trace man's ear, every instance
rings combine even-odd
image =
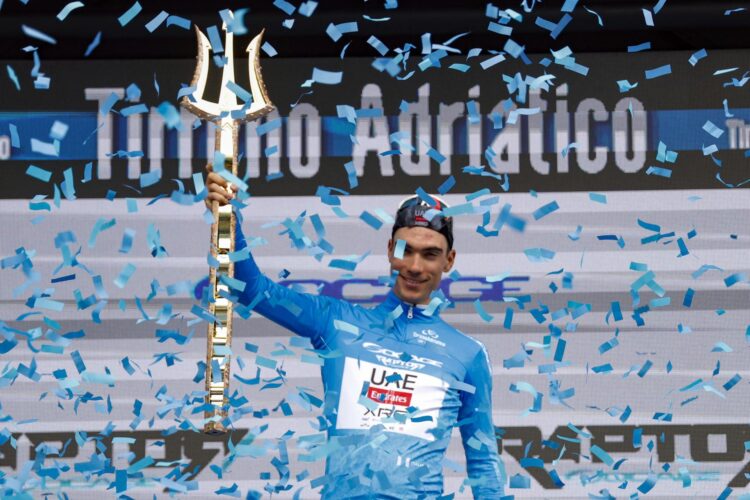
[[[393,254],[394,248],[394,242],[392,238],[388,240],[387,248],[388,252],[388,257],[391,258]]]
[[[445,273],[449,272],[455,263],[456,253],[455,249],[451,249],[451,250],[447,252],[446,263],[443,269]]]

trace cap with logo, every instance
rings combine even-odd
[[[442,210],[449,207],[443,200],[435,196],[429,196],[425,199],[417,194],[402,201],[399,205],[392,231],[392,237],[399,228],[406,227],[425,227],[443,234],[447,240],[448,244],[448,250],[452,250],[453,244],[452,217],[443,215]]]

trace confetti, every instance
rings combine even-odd
[[[343,34],[350,33],[358,32],[358,25],[356,21],[352,22],[341,23],[336,25],[332,23],[328,25],[326,32],[331,39],[335,42],[341,38]]]
[[[704,131],[705,131],[714,137],[718,139],[725,131],[715,125],[709,120],[707,120],[702,127]]]
[[[119,24],[123,27],[129,23],[141,12],[142,8],[139,2],[135,1],[133,5],[125,12],[121,15],[118,19]]]
[[[6,70],[9,78],[14,85],[17,90],[20,91],[20,84],[16,74],[14,70],[10,64],[6,64]]]
[[[607,203],[607,198],[605,194],[597,193],[589,193],[589,198],[590,200],[598,203],[605,204]]]
[[[691,55],[689,59],[689,63],[693,66],[696,66],[699,60],[703,59],[703,58],[707,57],[707,53],[706,49],[699,49],[701,50],[697,51]]]
[[[54,38],[32,27],[25,25],[21,25],[23,33],[28,36],[50,44],[54,45],[58,42]]]
[[[157,14],[154,18],[145,25],[145,27],[151,34],[162,25],[169,15],[167,12],[162,10],[159,14]]]
[[[533,212],[533,216],[535,220],[539,220],[553,212],[559,209],[559,204],[555,201],[553,201],[539,208]]]
[[[672,70],[671,65],[667,64],[662,66],[646,70],[645,73],[645,79],[652,79],[671,74]]]
[[[84,7],[83,2],[79,1],[74,1],[65,5],[61,10],[56,16],[59,21],[64,21],[70,13],[74,10],[78,8]]]
[[[637,52],[646,51],[651,49],[651,43],[649,42],[645,42],[637,45],[629,46],[628,46],[627,50],[629,53],[633,53]]]
[[[52,173],[48,171],[33,165],[29,165],[26,171],[26,174],[44,182],[49,182],[51,177]]]

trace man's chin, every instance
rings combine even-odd
[[[394,288],[394,290],[397,296],[406,302],[414,304],[420,304],[424,302],[425,298],[424,294],[420,291],[414,290],[410,290],[407,288],[402,286],[398,286]]]

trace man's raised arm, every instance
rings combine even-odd
[[[332,309],[338,306],[338,301],[324,296],[318,296],[298,292],[274,282],[261,272],[250,252],[247,258],[235,262],[235,279],[245,283],[245,287],[243,291],[235,290],[240,302],[280,325],[299,335],[310,338],[316,349],[324,348],[326,344],[326,336],[330,330],[329,327]],[[209,171],[206,181],[208,192],[206,203],[208,205],[215,201],[222,205],[229,203],[234,197],[233,191],[225,179],[213,171]],[[240,251],[248,247],[238,221],[236,228],[235,252]]]

